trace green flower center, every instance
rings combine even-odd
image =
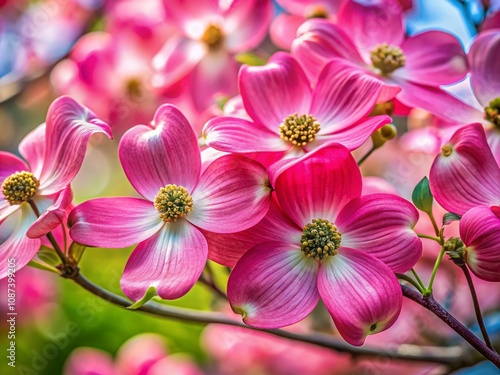
[[[204,43],[211,49],[215,49],[219,48],[222,44],[224,40],[224,35],[220,27],[214,24],[210,24],[206,29],[201,38]]]
[[[316,219],[304,227],[301,239],[301,249],[307,257],[313,258],[317,260],[322,260],[329,256],[335,256],[338,252],[341,242],[341,236],[336,226],[327,220],[321,219]]]
[[[141,97],[143,92],[142,85],[140,80],[135,78],[132,78],[126,82],[125,92],[128,97],[133,100]]]
[[[181,218],[186,216],[193,208],[193,202],[192,198],[184,187],[170,184],[160,189],[154,200],[154,205],[164,222],[174,222]]]
[[[24,202],[26,202],[33,198],[40,184],[37,178],[30,172],[24,171],[20,172],[16,172],[5,179],[2,185],[2,192],[6,199],[9,201],[10,205],[18,205]]]
[[[402,50],[398,47],[384,43],[377,46],[371,53],[371,58],[373,66],[379,69],[384,76],[391,73],[397,69],[403,67],[405,64],[406,60],[405,56]]]
[[[313,116],[304,114],[300,116],[296,113],[295,114],[288,116],[279,126],[280,137],[296,146],[304,146],[313,141],[321,126]]]
[[[489,121],[495,125],[496,127],[500,128],[500,97],[497,98],[491,101],[487,107],[485,107],[485,119]]]

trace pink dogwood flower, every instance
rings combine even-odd
[[[257,224],[267,212],[270,202],[270,191],[267,172],[263,166],[255,161],[236,155],[229,155],[218,158],[201,172],[201,159],[197,139],[188,121],[178,109],[171,105],[163,105],[157,111],[150,125],[137,125],[124,134],[119,146],[119,157],[126,175],[133,186],[143,198],[121,197],[93,199],[78,205],[69,216],[70,234],[75,241],[91,246],[119,248],[139,243],[127,262],[121,282],[122,289],[132,300],[139,300],[150,287],[155,287],[159,296],[168,299],[175,299],[187,293],[199,278],[207,259],[207,241],[198,228],[217,233],[237,232]]]
[[[405,39],[402,10],[399,4],[393,0],[381,0],[367,3],[351,0],[347,0],[338,13],[337,25],[323,20],[309,20],[299,29],[297,38],[292,45],[292,53],[302,65],[312,83],[321,82],[319,76],[322,69],[329,61],[336,58],[342,60],[353,69],[360,69],[368,76],[384,84],[378,102],[385,102],[394,98],[408,107],[419,107],[438,114],[443,111],[443,107],[436,104],[436,100],[442,101],[448,94],[440,90],[439,86],[456,82],[465,77],[467,73],[467,58],[462,46],[454,36],[440,31],[427,31]]]
[[[318,149],[299,158],[282,161],[271,169],[271,179],[276,189],[276,202],[272,205],[268,214],[248,236],[248,241],[257,243],[240,258],[230,275],[228,283],[228,297],[234,311],[240,314],[248,325],[264,328],[281,327],[295,323],[306,317],[314,308],[321,297],[331,315],[340,334],[352,345],[362,345],[367,335],[381,331],[391,326],[397,318],[401,309],[402,293],[394,272],[406,272],[416,263],[421,253],[421,242],[412,229],[418,218],[418,212],[410,203],[396,196],[381,194],[361,196],[362,183],[360,171],[354,159],[346,148],[336,143]]]
[[[328,64],[322,72],[319,83],[313,91],[307,79],[297,61],[286,53],[278,52],[262,67],[243,66],[240,72],[239,81],[241,95],[245,109],[252,121],[239,117],[221,116],[208,121],[203,131],[207,145],[221,151],[237,153],[268,153],[276,159],[300,155],[321,145],[331,142],[341,143],[352,151],[362,145],[375,130],[392,121],[389,116],[377,116],[366,118],[375,104],[381,88],[379,83],[349,69],[340,68],[334,63]]]
[[[222,2],[207,0],[163,0],[168,20],[177,26],[178,33],[169,38],[162,49],[153,60],[153,65],[158,73],[155,84],[160,87],[167,88],[185,78],[185,84],[189,86],[190,95],[193,99],[196,109],[202,111],[212,104],[214,95],[218,94],[228,96],[236,94],[237,90],[236,78],[238,69],[238,65],[234,58],[235,54],[251,50],[259,45],[266,35],[268,26],[272,16],[272,6],[270,0],[237,0]]]
[[[463,216],[460,221],[460,237],[465,247],[465,261],[475,275],[482,279],[490,281],[500,281],[498,270],[500,266],[500,253],[498,246],[500,239],[500,187],[498,183],[500,179],[500,168],[496,162],[488,146],[485,134],[481,124],[472,124],[458,130],[449,141],[443,146],[441,154],[435,159],[430,172],[430,186],[435,199],[445,208],[450,211]]]
[[[97,118],[94,113],[71,98],[66,96],[56,99],[49,107],[45,123],[36,128],[20,142],[19,151],[27,162],[8,152],[0,152],[0,182],[2,189],[0,204],[0,225],[11,229],[0,231],[4,239],[0,246],[0,279],[7,275],[7,259],[15,258],[17,270],[22,268],[34,257],[41,245],[41,237],[58,226],[65,217],[65,210],[71,205],[72,195],[69,185],[78,172],[83,162],[89,137],[95,133],[103,133],[111,138],[111,131],[108,125]],[[38,212],[34,213],[33,206]]]

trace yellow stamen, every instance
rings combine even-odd
[[[279,125],[279,131],[281,138],[291,143],[296,146],[304,146],[313,141],[321,126],[313,116],[304,114],[300,116],[296,113],[289,116]]]
[[[2,185],[2,192],[6,199],[12,205],[18,205],[24,202],[26,202],[33,198],[40,184],[37,178],[30,172],[23,171],[21,172],[17,172],[11,175],[5,179]]]
[[[193,208],[193,202],[192,198],[184,187],[170,184],[160,189],[154,200],[154,206],[160,214],[160,216],[164,222],[174,222],[181,218],[186,216]]]

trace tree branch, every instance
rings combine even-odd
[[[316,333],[308,335],[294,333],[279,329],[268,330],[252,328],[239,321],[229,318],[223,314],[214,312],[192,310],[188,309],[169,306],[150,301],[136,310],[163,317],[202,324],[221,324],[249,329],[264,332],[280,337],[316,345],[334,350],[338,352],[349,353],[354,356],[374,357],[408,361],[434,363],[453,366],[459,363],[464,366],[473,364],[480,361],[464,354],[463,350],[458,346],[448,348],[436,347],[423,348],[415,345],[402,345],[397,349],[383,349],[366,346],[360,347],[355,347],[325,334]],[[97,296],[114,304],[127,308],[132,304],[126,299],[104,289],[85,278],[81,273],[77,272],[71,279],[88,291]]]

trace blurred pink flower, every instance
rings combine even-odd
[[[163,375],[167,374],[172,375],[203,375],[203,373],[190,358],[185,356],[173,355],[168,355],[163,338],[159,335],[147,333],[135,336],[124,343],[118,351],[115,363],[109,354],[93,348],[79,348],[73,351],[65,364],[64,375]]]
[[[406,272],[416,263],[421,253],[421,242],[412,229],[418,218],[417,210],[408,202],[396,196],[381,194],[361,196],[361,176],[356,162],[344,146],[333,144],[316,150],[302,157],[281,162],[272,169],[271,174],[276,191],[277,204],[273,204],[267,216],[254,229],[243,234],[256,244],[239,259],[230,275],[228,283],[228,297],[234,311],[242,315],[246,324],[264,328],[282,327],[300,321],[311,312],[321,297],[331,315],[340,334],[352,345],[362,345],[367,335],[379,332],[391,326],[398,317],[402,301],[401,289],[393,272]],[[241,247],[247,246],[244,240]]]
[[[297,61],[286,53],[277,52],[264,67],[242,66],[239,78],[240,91],[245,109],[251,119],[223,116],[212,119],[205,126],[203,132],[207,145],[221,151],[236,153],[264,153],[274,160],[301,155],[321,145],[332,142],[340,143],[352,150],[362,145],[375,130],[392,121],[388,116],[366,117],[372,110],[380,91],[381,84],[349,69],[338,68],[336,64],[328,64],[322,72],[320,82],[313,91],[304,73]]]
[[[179,32],[169,38],[162,49],[154,59],[153,64],[158,74],[154,79],[155,85],[166,89],[186,78],[185,84],[189,87],[189,94],[193,99],[195,107],[198,111],[202,111],[213,103],[215,95],[231,96],[237,93],[237,85],[236,81],[238,65],[234,58],[235,54],[248,51],[258,46],[265,37],[272,14],[271,0],[236,0],[225,2],[220,2],[209,0],[163,0],[168,20],[174,24]]]
[[[38,127],[25,137],[19,146],[19,150],[28,163],[14,155],[6,152],[0,152],[0,181],[2,185],[2,197],[0,201],[0,232],[5,232],[4,226],[10,228],[7,233],[2,233],[3,241],[0,245],[0,279],[7,275],[7,259],[15,257],[17,270],[22,268],[34,257],[41,245],[41,237],[58,226],[65,219],[65,211],[71,205],[72,195],[69,185],[78,172],[82,164],[90,136],[95,133],[103,133],[111,138],[111,131],[108,125],[101,121],[88,109],[69,97],[60,97],[53,102],[48,110],[46,123]],[[28,202],[36,206],[39,216],[34,213]]]
[[[124,171],[132,185],[145,198],[134,198],[122,197],[93,199],[78,206],[72,211],[69,218],[70,234],[75,241],[91,246],[118,248],[139,244],[128,260],[121,282],[122,288],[127,296],[134,300],[139,300],[150,286],[155,286],[161,298],[174,299],[187,293],[199,278],[207,259],[207,244],[205,238],[198,228],[218,233],[229,233],[243,230],[257,224],[267,212],[270,202],[270,191],[267,172],[263,166],[252,160],[239,156],[229,155],[218,158],[201,173],[201,158],[196,137],[188,121],[178,109],[170,105],[163,105],[157,111],[151,125],[137,125],[125,133],[120,143],[119,154]]]
[[[336,26],[324,20],[310,20],[300,27],[297,38],[292,45],[292,53],[301,64],[312,83],[321,82],[319,76],[323,67],[333,59],[339,64],[348,66],[352,69],[361,70],[369,77],[380,81],[383,87],[377,102],[385,102],[394,98],[408,107],[420,107],[437,114],[446,113],[454,110],[441,104],[450,95],[439,89],[440,85],[451,84],[464,78],[467,73],[467,58],[462,46],[454,36],[440,31],[428,31],[410,37],[405,40],[402,10],[400,4],[394,0],[380,0],[368,3],[351,0],[346,0],[339,12]]]
[[[275,45],[282,49],[289,50],[300,26],[303,23],[308,19],[315,18],[327,19],[331,22],[335,22],[338,10],[343,0],[277,0],[277,2],[287,13],[280,14],[273,19],[270,28],[270,37]]]

